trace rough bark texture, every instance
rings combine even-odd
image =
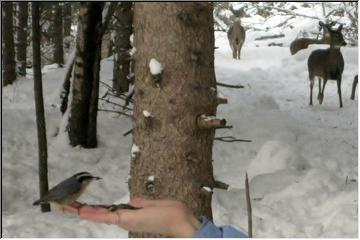
[[[20,2],[18,3],[19,7],[18,18],[17,40],[17,54],[18,70],[18,74],[22,76],[26,76],[26,53],[27,47],[28,15],[28,3],[26,2]]]
[[[212,4],[208,3],[135,3],[134,13],[134,25],[136,54],[133,135],[133,143],[139,147],[139,151],[132,156],[129,184],[131,198],[140,197],[151,199],[174,199],[182,201],[188,206],[197,217],[206,216],[212,220],[211,201],[211,194],[203,194],[202,186],[212,187],[214,183],[212,163],[212,149],[215,129],[200,129],[197,125],[197,117],[203,114],[212,116],[216,115],[216,85],[214,69],[214,40]],[[160,77],[160,88],[153,83],[154,76],[150,74],[149,63],[152,57],[164,65],[164,69]],[[130,233],[130,237],[144,237],[155,236],[146,233]],[[145,109],[153,116],[145,118],[143,114]],[[149,176],[154,176],[154,181],[149,181]]]
[[[113,89],[115,89],[118,94],[121,93],[129,91],[129,79],[128,79],[130,72],[130,56],[129,51],[132,47],[130,43],[130,37],[133,32],[133,19],[132,2],[122,2],[118,8],[115,13],[116,17],[115,30],[116,33],[114,45],[115,51],[114,59],[113,82]]]
[[[15,52],[14,47],[13,14],[13,2],[2,2],[2,8],[3,14],[2,23],[3,45],[4,43],[3,50],[3,86],[13,83],[16,79],[16,71]]]
[[[38,140],[39,162],[39,177],[40,197],[41,199],[48,190],[47,163],[47,145],[46,132],[45,119],[42,86],[41,64],[40,49],[40,29],[39,20],[40,16],[39,11],[39,7],[40,3],[34,2],[32,5],[32,33],[33,61],[34,83],[35,106],[36,112],[36,117]],[[50,204],[41,204],[41,208],[42,212],[46,212],[50,211]]]
[[[64,37],[72,35],[71,34],[71,27],[72,19],[71,2],[65,2],[63,6],[63,33]]]
[[[69,121],[69,134],[70,144],[73,146],[81,145],[84,147],[92,148],[97,146],[96,129],[96,124],[98,101],[99,82],[100,60],[101,37],[102,19],[102,11],[104,3],[98,2],[81,2],[80,5],[78,30],[77,47],[75,61],[74,78],[72,86],[72,92],[73,98],[71,104],[71,111]]]
[[[63,66],[64,62],[64,58],[63,41],[63,22],[62,9],[62,5],[59,4],[61,3],[54,3],[55,14],[54,15],[54,40],[55,46],[53,59],[55,63],[56,63],[60,66]]]

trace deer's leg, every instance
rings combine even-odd
[[[321,79],[319,76],[318,81],[318,90],[319,88],[317,99],[319,100],[320,99],[321,91]]]
[[[327,82],[327,77],[324,77],[324,80],[322,89],[319,101],[320,104],[322,104],[324,96],[324,92],[325,86]]]
[[[339,96],[340,108],[344,107],[343,106],[342,102],[342,98],[341,94],[342,96],[341,91],[341,76],[337,81],[338,93]]]
[[[314,78],[312,77],[310,77],[310,101],[309,105],[313,106],[311,105],[313,105],[312,100],[312,95],[314,82]]]

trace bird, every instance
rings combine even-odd
[[[55,203],[61,205],[67,205],[72,203],[76,201],[86,189],[90,182],[101,179],[102,178],[94,176],[88,172],[79,172],[61,182],[52,188],[41,198],[33,203],[34,206],[45,203]]]

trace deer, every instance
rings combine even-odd
[[[235,59],[240,59],[241,49],[245,40],[246,34],[245,30],[241,25],[240,15],[244,15],[243,9],[238,10],[234,10],[232,6],[230,6],[230,11],[234,14],[235,18],[235,20],[231,27],[229,29],[227,33],[228,41],[229,39],[229,44],[232,50],[234,60]]]
[[[318,77],[319,87],[318,100],[321,105],[324,97],[324,90],[328,79],[329,80],[336,80],[337,82],[338,95],[339,95],[340,108],[344,107],[342,103],[341,88],[342,75],[344,68],[344,60],[340,49],[342,46],[346,46],[346,43],[341,32],[342,28],[342,23],[335,31],[329,25],[325,25],[323,22],[319,22],[320,26],[324,27],[329,32],[330,36],[330,48],[326,49],[319,49],[312,51],[308,59],[307,66],[308,64],[308,71],[310,83],[310,105],[313,105],[312,99],[312,95],[315,75]],[[321,79],[323,79],[323,85],[321,90]]]
[[[320,27],[319,30],[319,32],[322,28],[324,33],[322,38],[321,39],[301,38],[294,40],[290,45],[290,49],[291,55],[297,54],[296,53],[301,50],[308,48],[309,45],[314,44],[330,44],[330,33],[328,32],[328,28],[326,28],[320,25],[320,21],[319,23]],[[332,23],[327,24],[327,26],[331,27],[335,25],[336,23],[334,22],[330,22]]]

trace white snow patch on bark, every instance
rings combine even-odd
[[[155,59],[153,57],[150,61],[149,65],[150,71],[152,75],[156,75],[161,74],[161,73],[163,70],[163,65]]]
[[[151,117],[152,116],[151,113],[146,110],[144,110],[143,113],[144,116],[147,117]]]
[[[133,144],[131,150],[131,156],[132,158],[136,157],[136,153],[140,152],[140,151],[139,147],[135,144]]]

